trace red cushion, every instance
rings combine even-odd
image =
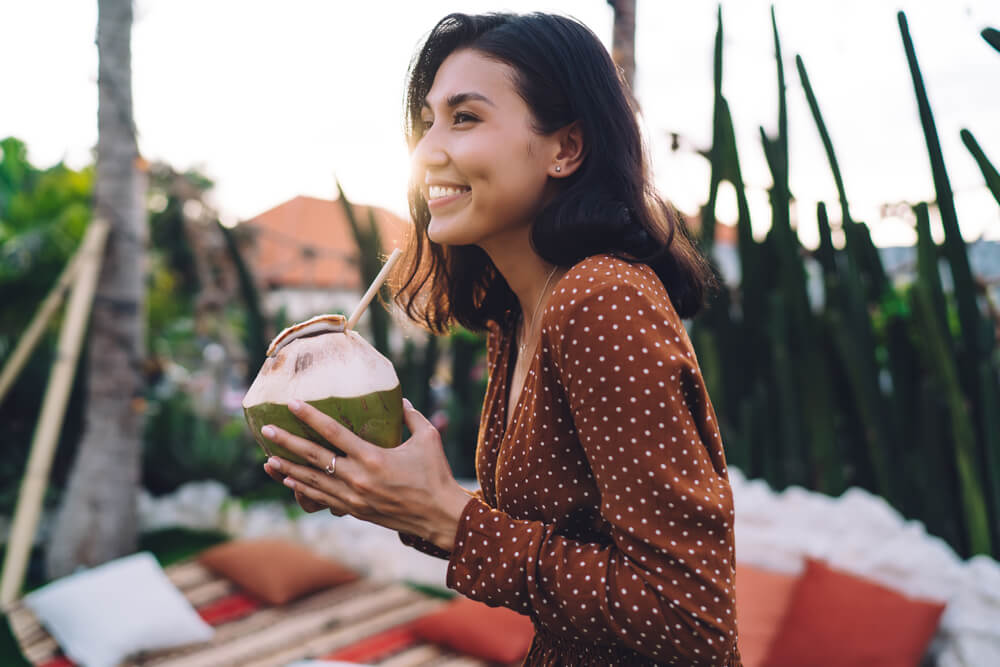
[[[337,649],[320,657],[321,661],[338,661],[344,663],[377,663],[384,659],[420,643],[421,639],[413,629],[412,624],[404,624],[361,640],[348,646]]]
[[[460,654],[477,657],[491,662],[508,663],[522,660],[529,650],[534,634],[534,627],[529,618],[504,607],[491,607],[464,597],[460,597],[445,605],[442,609],[421,618],[414,625],[414,630],[424,640],[441,645]]]
[[[760,667],[774,638],[780,629],[800,575],[789,575],[738,563],[736,569],[735,592],[738,626],[738,644],[744,667]]]
[[[241,587],[272,605],[281,605],[315,591],[358,580],[358,574],[336,562],[318,555],[302,545],[282,539],[248,539],[229,542],[208,549],[197,558],[203,565],[234,582]]]
[[[945,605],[939,602],[909,598],[874,582],[831,568],[821,562],[808,559],[805,572],[795,589],[785,620],[763,664],[769,667],[855,667],[868,665],[882,667],[913,667],[919,664],[935,632]]]
[[[261,603],[255,598],[242,593],[236,593],[213,601],[198,608],[197,612],[207,624],[215,626],[234,621],[251,615],[261,608]]]

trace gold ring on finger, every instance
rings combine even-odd
[[[337,458],[336,454],[333,454],[330,462],[325,468],[325,472],[331,477],[335,475],[336,468]]]

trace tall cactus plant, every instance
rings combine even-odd
[[[835,182],[841,209],[841,217],[845,238],[845,247],[849,256],[853,257],[854,264],[870,278],[868,292],[869,299],[876,302],[884,291],[888,281],[879,256],[866,226],[855,222],[850,212],[849,203],[840,168],[829,132],[820,110],[818,102],[801,56],[796,55],[796,66],[806,99],[821,139]]]
[[[781,297],[778,307],[788,312],[783,344],[776,340],[775,356],[789,357],[794,377],[794,393],[789,407],[796,406],[797,423],[789,425],[788,430],[803,442],[807,461],[801,464],[803,468],[808,468],[807,479],[797,480],[829,493],[838,493],[844,489],[844,480],[840,463],[836,454],[835,427],[829,406],[831,399],[826,359],[815,344],[821,335],[810,306],[802,249],[796,233],[791,224],[791,197],[789,185],[788,131],[786,89],[780,40],[773,6],[771,16],[778,80],[778,135],[773,138],[769,137],[763,127],[759,128],[763,149],[772,174],[774,186],[771,192],[772,225],[771,231],[778,260],[778,291]]]
[[[839,195],[846,250],[841,254],[833,251],[832,236],[824,207],[819,221],[821,241],[819,254],[824,267],[827,309],[824,319],[854,403],[852,410],[859,423],[859,436],[865,439],[863,476],[884,496],[892,500],[899,492],[892,478],[889,458],[894,435],[890,424],[882,417],[891,411],[880,385],[880,368],[875,357],[876,339],[869,313],[869,304],[880,301],[888,286],[888,280],[866,225],[853,220],[850,213],[849,202],[833,144],[801,56],[796,56],[796,65],[806,99],[823,144]]]
[[[985,28],[981,33],[982,38],[995,49],[1000,53],[1000,30],[992,28]]]
[[[717,27],[714,40],[713,59],[713,142],[708,156],[711,164],[710,184],[708,200],[701,210],[700,240],[705,251],[710,254],[715,242],[716,208],[719,187],[725,176],[724,169],[726,162],[720,154],[724,142],[721,133],[723,126],[720,117],[722,110],[723,41],[721,5],[717,10]]]
[[[973,277],[965,242],[961,235],[953,193],[946,169],[934,118],[905,15],[899,11],[897,19],[917,100],[919,113],[930,160],[938,207],[945,235],[943,250],[951,268],[961,332],[955,348],[959,385],[969,405],[976,445],[975,468],[985,472],[985,492],[991,498],[994,520],[988,523],[993,541],[1000,540],[1000,445],[1000,435],[997,431],[996,405],[1000,397],[1000,386],[992,362],[996,341],[991,324],[981,315],[977,302],[977,286]],[[976,544],[988,547],[989,542],[980,538]]]
[[[263,313],[260,296],[250,270],[243,257],[233,231],[216,221],[218,228],[224,239],[226,250],[236,270],[240,292],[243,301],[247,319],[244,337],[244,343],[247,355],[246,382],[251,385],[266,356],[268,345],[265,317]]]
[[[1000,173],[987,157],[985,153],[971,132],[964,128],[960,133],[961,139],[975,160],[984,177],[987,187],[996,200],[1000,205]]]
[[[949,414],[950,431],[967,531],[968,544],[973,553],[989,554],[992,550],[990,529],[986,497],[979,472],[976,438],[969,408],[959,381],[956,365],[948,344],[948,334],[936,310],[934,290],[935,279],[918,280],[911,290],[911,299],[914,316],[914,339],[922,353],[940,394],[945,399]],[[921,213],[919,231],[922,237],[918,242],[924,250],[918,254],[919,271],[924,277],[936,273],[938,268],[926,266],[926,262],[934,260],[933,254],[926,249],[933,245],[926,217]]]
[[[357,218],[356,209],[347,197],[338,179],[336,183],[341,204],[359,249],[359,257],[360,273],[363,287],[372,284],[380,271],[385,258],[383,246],[375,218],[374,210],[368,207],[367,225],[363,228]],[[388,336],[389,326],[389,317],[387,311],[379,304],[375,304],[366,311],[371,320],[372,342],[375,348],[384,355],[388,356],[390,352]],[[379,293],[380,300],[384,303],[388,302],[388,285],[383,285]]]
[[[961,332],[962,351],[959,362],[962,384],[976,405],[980,404],[974,388],[972,361],[978,357],[982,347],[979,337],[979,314],[975,302],[975,288],[967,252],[959,227],[953,192],[947,172],[933,115],[905,15],[900,11],[897,16],[908,64],[917,100],[918,110],[928,152],[934,185],[937,197],[937,204],[945,234],[944,251],[951,267],[955,288]]]
[[[821,265],[825,294],[822,304],[811,304],[806,288],[805,254],[792,223],[785,84],[777,22],[771,10],[779,93],[777,134],[759,133],[773,180],[771,229],[763,242],[753,238],[730,108],[722,90],[722,21],[716,30],[713,133],[709,198],[702,210],[701,247],[713,250],[716,196],[723,180],[734,185],[739,213],[737,229],[741,279],[738,289],[723,292],[692,325],[692,338],[716,405],[730,462],[779,487],[796,482],[835,493],[850,483],[875,490],[908,515],[919,518],[963,553],[990,552],[999,540],[1000,411],[981,408],[998,403],[998,367],[988,323],[977,311],[958,316],[958,328],[949,325],[956,305],[970,312],[977,299],[964,245],[954,224],[940,248],[930,237],[930,210],[926,204],[915,207],[918,224],[918,272],[914,286],[896,286],[889,280],[867,225],[853,218],[836,154],[801,56],[795,61],[808,106],[822,140],[840,202],[844,247],[836,247],[825,203],[817,206],[820,243],[813,256]],[[913,75],[942,209],[949,206],[947,183],[918,74]],[[961,135],[992,189],[998,174],[969,132]],[[954,296],[944,291],[937,267],[946,258],[956,279]],[[977,335],[975,350],[965,338]],[[911,71],[917,71],[910,43]]]

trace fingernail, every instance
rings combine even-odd
[[[289,401],[288,406],[291,411],[296,412],[302,409],[303,403],[299,400],[292,399],[294,400]]]
[[[275,437],[276,433],[275,429],[271,425],[267,425],[261,428],[261,432],[264,436],[270,439]]]
[[[279,460],[275,457],[270,457],[267,462],[270,467],[274,470],[281,470],[281,465]]]
[[[295,482],[292,478],[288,477],[287,477],[283,480],[283,484],[289,488],[295,489]]]
[[[413,409],[412,403],[408,400],[408,399],[404,398],[402,399],[403,403],[403,404],[406,409]]]

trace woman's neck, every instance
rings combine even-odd
[[[560,276],[560,270],[537,254],[530,244],[530,230],[526,229],[523,233],[513,238],[509,237],[505,238],[502,243],[484,244],[483,248],[518,299],[525,322],[534,323],[536,318],[535,310],[544,300],[544,292],[550,290]]]

